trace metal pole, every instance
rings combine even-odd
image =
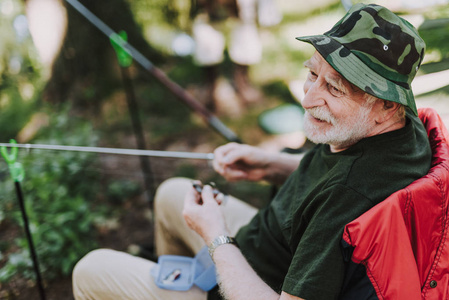
[[[15,183],[16,192],[17,194],[21,211],[26,235],[35,273],[40,296],[41,300],[45,300],[45,294],[40,273],[38,261],[30,230],[29,225],[28,218],[25,207],[23,197],[22,191],[20,183],[23,179],[25,174],[23,167],[21,163],[17,161],[18,149],[16,146],[17,144],[15,140],[11,139],[10,142],[11,151],[10,154],[5,146],[0,146],[0,152],[3,157],[7,163],[9,168],[10,174]]]
[[[28,243],[35,273],[36,274],[37,284],[41,300],[45,300],[46,299],[39,267],[37,256],[35,248],[30,231],[28,217],[26,212],[21,186],[19,181],[15,181],[15,186],[18,198],[25,230],[26,236]]]
[[[136,139],[137,144],[137,148],[142,150],[146,149],[145,140],[142,127],[139,116],[138,111],[138,105],[136,100],[132,83],[129,77],[129,72],[127,67],[120,67],[124,85],[129,110],[133,129]],[[150,162],[147,156],[139,156],[141,166],[143,174],[144,184],[147,190],[147,196],[150,204],[152,205],[154,193],[154,182],[152,174]]]

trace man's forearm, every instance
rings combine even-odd
[[[246,260],[239,249],[235,245],[229,244],[224,244],[215,249],[213,256],[216,266],[218,275],[218,279],[221,290],[224,295],[226,300],[245,300],[258,299],[275,300],[279,299],[280,295],[270,288],[256,273],[251,267]]]

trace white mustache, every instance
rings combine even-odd
[[[310,115],[319,120],[324,121],[333,125],[335,124],[335,119],[331,112],[325,108],[323,107],[312,107],[314,108],[306,109],[306,112],[310,113]]]

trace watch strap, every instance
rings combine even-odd
[[[213,261],[213,254],[216,248],[220,246],[221,245],[228,244],[232,244],[237,245],[235,238],[229,236],[221,235],[214,239],[208,247],[209,252],[210,256],[212,259]]]

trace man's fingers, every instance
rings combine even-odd
[[[205,185],[203,188],[203,190],[201,195],[204,204],[213,202],[217,203],[216,202],[213,192],[212,187],[209,185]]]
[[[192,187],[187,193],[185,197],[185,205],[191,205],[198,204],[201,198],[199,194],[195,189],[193,186]]]
[[[215,160],[214,158],[212,165],[213,163],[213,167],[216,172],[220,174],[223,174],[224,170],[224,166],[215,156]]]
[[[215,198],[216,202],[220,205],[224,204],[225,200],[225,196],[224,194],[220,192],[219,194],[215,196]]]
[[[247,179],[248,175],[246,171],[240,170],[238,169],[226,168],[223,174],[223,175],[227,180],[232,181],[243,180]]]
[[[223,164],[228,165],[235,164],[235,163],[243,158],[245,154],[245,152],[241,151],[231,151],[225,155],[222,160]]]
[[[234,143],[229,143],[224,146],[217,148],[214,153],[216,162],[223,165],[231,164],[238,160],[242,158],[241,156],[244,151],[242,151],[243,149],[242,145]]]
[[[214,153],[214,157],[219,160],[220,160],[230,151],[235,147],[236,143],[229,143],[227,144],[219,147],[215,149]]]

